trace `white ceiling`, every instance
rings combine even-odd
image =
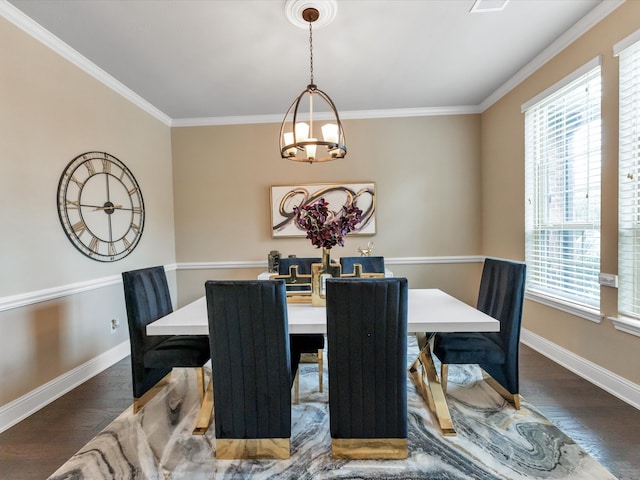
[[[22,12],[56,37],[39,36],[74,55],[109,82],[124,85],[126,94],[148,104],[171,124],[234,123],[241,121],[280,121],[289,105],[309,82],[309,31],[295,26],[286,19],[284,0],[12,0],[1,7],[0,12],[27,30],[40,30]],[[343,118],[409,112],[482,110],[543,62],[620,4],[621,0],[511,0],[502,12],[470,13],[475,0],[338,0],[337,15],[331,24],[313,30],[314,82],[332,97]]]

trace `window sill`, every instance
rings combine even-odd
[[[600,323],[603,321],[604,317],[598,310],[564,300],[537,292],[528,291],[524,294],[526,299],[560,310],[596,323]]]
[[[640,320],[628,317],[618,316],[620,317],[607,317],[614,325],[617,330],[637,336],[640,336]]]

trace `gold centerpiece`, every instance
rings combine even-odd
[[[311,300],[313,306],[324,306],[326,303],[326,279],[332,277],[339,278],[341,275],[341,266],[337,263],[331,263],[329,248],[323,248],[322,253],[322,263],[316,263],[311,265],[312,283],[312,291]]]
[[[312,264],[311,270],[312,278],[312,306],[324,306],[326,302],[326,278],[340,277],[341,269],[339,264],[331,262],[330,255],[331,248],[337,245],[344,246],[344,239],[348,233],[354,230],[356,226],[361,220],[362,211],[356,205],[351,203],[343,206],[339,217],[333,212],[329,210],[328,205],[324,198],[320,198],[316,203],[293,208],[297,225],[308,233],[306,238],[310,239],[313,245],[322,249],[322,263]]]

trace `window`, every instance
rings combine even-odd
[[[640,35],[637,33],[614,47],[614,54],[618,55],[620,72],[619,85],[619,226],[618,273],[619,277],[618,302],[619,313],[640,319]]]
[[[535,295],[588,310],[599,310],[600,288],[598,278],[600,267],[601,143],[601,92],[600,59],[596,58],[568,77],[522,106],[525,116],[525,251],[527,267],[527,290]]]

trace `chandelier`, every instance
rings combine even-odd
[[[335,104],[327,94],[314,84],[312,24],[319,19],[320,13],[318,9],[312,6],[306,6],[302,12],[302,19],[309,25],[310,83],[294,101],[289,108],[282,123],[279,138],[281,157],[287,159],[295,161],[312,163],[329,161],[345,157],[347,151],[344,139],[344,131]]]

